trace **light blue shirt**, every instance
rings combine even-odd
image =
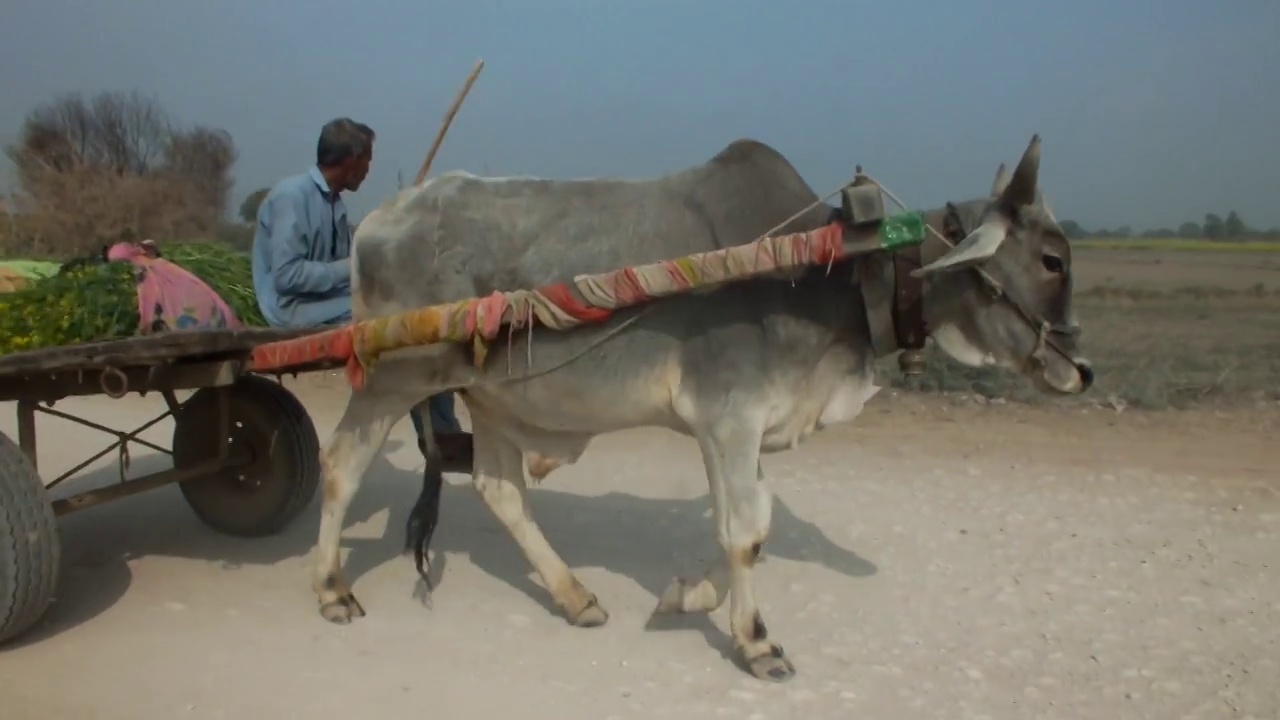
[[[351,318],[350,283],[351,232],[346,207],[338,193],[332,193],[318,167],[312,166],[307,172],[284,179],[272,188],[259,207],[251,257],[254,286],[258,304],[267,323],[279,327],[303,327],[344,322]]]

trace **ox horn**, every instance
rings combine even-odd
[[[1007,187],[1010,181],[1010,177],[1005,164],[1001,163],[998,167],[991,191],[991,197],[999,197]]]
[[[1010,180],[1001,192],[1001,199],[1007,204],[1013,207],[1021,207],[1033,204],[1036,199],[1040,153],[1040,138],[1037,133],[1032,138],[1021,159],[1012,174]]]
[[[911,272],[912,276],[917,278],[936,273],[966,268],[990,259],[998,250],[1008,235],[1008,228],[998,217],[985,222],[939,259]]]

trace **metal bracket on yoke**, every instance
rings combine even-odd
[[[882,191],[879,185],[863,174],[861,167],[857,165],[854,180],[841,190],[841,205],[840,214],[842,221],[851,227],[860,227],[881,222],[886,218],[886,213]]]

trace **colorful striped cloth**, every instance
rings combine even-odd
[[[514,330],[535,324],[558,330],[607,320],[617,309],[637,305],[656,298],[776,271],[831,264],[847,255],[843,242],[844,225],[835,222],[812,231],[763,238],[748,244],[598,274],[578,276],[572,281],[529,290],[501,292],[355,323],[306,337],[266,344],[254,349],[250,370],[260,372],[286,371],[290,368],[319,361],[346,362],[348,379],[356,389],[363,386],[364,375],[381,354],[400,348],[445,342],[472,342],[477,366],[483,364],[488,343],[505,327]],[[903,222],[886,222],[880,233],[881,247],[886,249],[923,240],[923,226],[913,212],[910,232],[902,233]]]

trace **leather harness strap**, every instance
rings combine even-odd
[[[894,287],[894,299],[890,310],[896,343],[898,350],[922,350],[930,331],[924,316],[923,299],[924,279],[912,277],[910,273],[923,266],[922,243],[898,249],[892,256]],[[967,235],[954,204],[948,203],[942,221],[941,234],[955,244],[960,242]]]
[[[923,350],[929,331],[923,312],[924,279],[913,278],[910,273],[924,265],[923,243],[881,254],[874,253],[865,257],[858,265],[872,348],[878,357],[897,352],[900,369],[908,376],[924,373],[926,365]],[[1051,350],[1074,364],[1074,357],[1057,341],[1058,337],[1071,338],[1080,332],[1078,325],[1051,322],[1029,309],[1017,298],[1010,296],[999,283],[980,267],[973,267],[992,298],[1005,302],[1026,321],[1037,334],[1037,342],[1029,360],[1044,365],[1046,352]],[[953,247],[959,245],[969,233],[957,207],[949,201],[942,213],[926,215],[927,230]]]
[[[894,281],[894,297],[891,309],[891,314],[896,344],[899,350],[919,350],[924,348],[928,330],[923,311],[923,280],[909,275],[912,271],[922,266],[922,256],[919,244],[897,250],[892,255],[892,261]]]

